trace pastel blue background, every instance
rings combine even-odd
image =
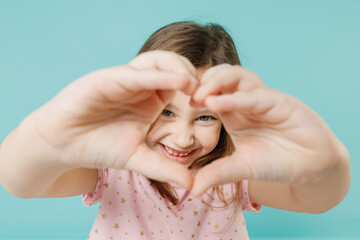
[[[352,162],[352,186],[344,201],[329,212],[319,215],[295,213],[264,207],[260,214],[246,213],[248,230],[252,239],[268,238],[279,239],[310,237],[321,239],[337,238],[342,239],[360,239],[360,209],[358,205],[360,194],[360,150],[359,146],[360,122],[360,65],[360,1],[353,0],[335,1],[285,1],[238,1],[183,0],[179,1],[122,1],[118,0],[98,1],[93,0],[73,1],[0,1],[0,142],[18,125],[25,116],[42,105],[73,80],[95,69],[126,63],[131,60],[149,35],[163,25],[179,20],[193,20],[201,22],[216,22],[226,26],[236,43],[244,66],[259,74],[267,85],[298,97],[315,110],[325,119],[332,130],[347,147],[350,153]],[[38,199],[24,200],[13,197],[0,186],[0,239],[48,239],[53,238],[86,239],[99,206],[88,208],[83,206],[80,197],[61,199]]]

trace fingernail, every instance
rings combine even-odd
[[[196,102],[203,103],[205,96],[204,91],[203,93],[203,88],[201,85],[196,91],[194,95],[193,94],[193,98]]]

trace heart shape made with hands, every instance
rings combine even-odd
[[[185,58],[172,52],[156,51],[142,54],[129,63],[130,70],[125,68],[124,81],[120,81],[123,91],[114,91],[114,95],[109,98],[122,102],[129,103],[122,107],[131,113],[142,114],[140,118],[147,119],[146,127],[140,126],[131,129],[128,121],[123,129],[134,137],[140,128],[144,132],[137,134],[143,143],[150,126],[159,115],[163,108],[174,95],[175,91],[180,90],[191,97],[191,106],[204,107],[218,114],[222,123],[230,137],[234,146],[234,150],[231,156],[226,156],[211,163],[198,170],[194,178],[190,173],[189,169],[176,162],[172,161],[149,149],[145,144],[139,144],[127,163],[117,167],[139,172],[147,177],[161,181],[174,181],[191,191],[194,196],[199,196],[209,188],[221,184],[239,181],[246,179],[258,181],[270,181],[289,184],[296,184],[304,182],[310,177],[314,177],[333,163],[338,155],[338,142],[325,123],[315,112],[293,96],[284,93],[267,87],[258,75],[238,65],[223,64],[204,69],[197,69]],[[313,162],[317,162],[317,168],[313,167]],[[123,141],[125,147],[129,139]]]
[[[169,85],[169,83],[175,84],[180,81],[165,79],[166,83],[160,80],[161,84],[148,81],[153,84],[150,88],[156,90],[158,96],[163,104],[166,105],[174,95],[174,91],[168,90],[180,90],[191,97],[191,106],[196,107],[204,107],[223,116],[237,108],[250,109],[257,101],[249,95],[241,101],[240,106],[238,100],[240,92],[248,93],[256,89],[266,87],[258,76],[239,66],[232,66],[228,64],[224,64],[212,67],[208,69],[201,68],[197,69],[185,58],[174,53],[156,51],[142,54],[131,62],[129,65],[142,71],[155,69],[163,71],[168,71],[186,75],[189,80],[185,84],[174,87]],[[198,184],[197,175],[193,180],[189,172],[177,167],[175,172],[175,164],[170,165],[163,157],[157,156],[163,163],[161,169],[167,168],[168,172],[176,173],[171,180],[176,181],[186,188],[192,187],[192,192],[195,196],[201,194],[208,186]],[[169,180],[167,175],[161,175],[164,170],[160,171],[153,171],[161,174],[153,174],[152,166],[160,165],[159,161],[152,160],[153,165],[145,164],[141,164],[140,161],[131,161],[127,165],[127,169],[138,171],[148,177],[160,180]],[[231,130],[235,119],[227,122],[228,116],[224,119],[224,125],[227,130]],[[216,186],[217,181],[229,181],[223,177],[213,178],[212,181],[206,181]],[[151,151],[145,150],[147,159],[154,159],[153,155],[157,155]],[[147,165],[143,168],[139,167]]]
[[[300,183],[314,176],[334,163],[335,159],[339,159],[338,152],[339,146],[338,141],[321,118],[307,106],[294,97],[279,91],[266,87],[259,76],[243,67],[226,64],[214,66],[207,69],[197,69],[185,58],[175,53],[162,51],[154,51],[141,54],[127,65],[100,70],[85,76],[75,81],[62,91],[53,99],[36,112],[35,121],[37,130],[44,139],[59,152],[65,153],[60,156],[67,166],[75,165],[86,168],[110,168],[131,170],[140,173],[146,177],[160,181],[176,182],[190,191],[195,196],[199,196],[209,188],[221,184],[239,181],[246,179],[260,181],[271,181],[290,184]],[[151,126],[166,105],[179,90],[191,97],[191,106],[204,107],[218,114],[223,125],[230,137],[234,146],[232,155],[216,160],[200,169],[193,178],[188,168],[150,149],[145,142],[146,136]]]

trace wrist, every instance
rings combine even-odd
[[[300,184],[291,186],[293,194],[301,205],[311,213],[322,213],[327,211],[338,205],[345,197],[349,189],[351,180],[350,167],[349,155],[347,150],[343,144],[339,142],[336,147],[336,151],[334,153],[334,164],[313,176],[309,177],[307,181]]]
[[[8,135],[1,146],[0,161],[0,169],[1,183],[8,192],[17,197],[24,198],[37,197],[47,190],[56,180],[61,174],[72,169],[72,167],[64,163],[60,152],[50,146],[37,132],[30,118],[25,118],[23,122],[14,130]]]

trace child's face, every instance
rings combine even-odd
[[[168,158],[179,162],[189,167],[194,161],[207,154],[213,150],[217,144],[219,139],[221,127],[221,122],[217,114],[213,113],[205,108],[194,108],[189,105],[190,97],[178,91],[172,100],[165,108],[153,125],[147,136],[146,141],[150,148],[164,155]]]

